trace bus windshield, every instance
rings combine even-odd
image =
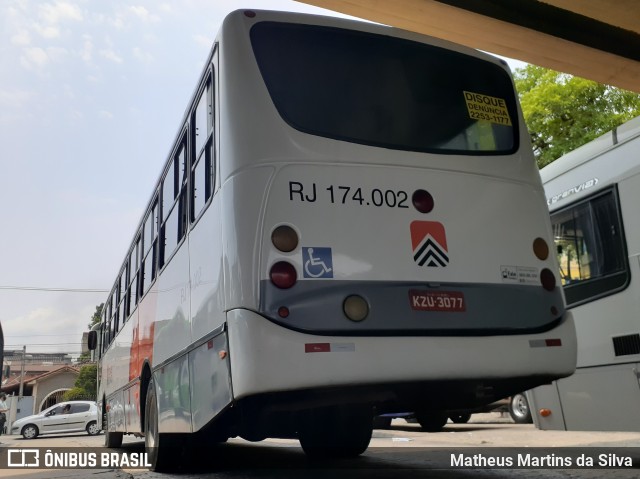
[[[491,155],[512,153],[518,148],[516,103],[510,76],[497,65],[453,51],[398,38],[336,28],[274,22],[262,22],[252,26],[251,39],[256,59],[270,95],[280,115],[290,126],[306,133],[356,143],[393,149],[444,154]]]

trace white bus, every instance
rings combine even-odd
[[[368,448],[373,415],[400,410],[417,411],[420,422],[441,427],[446,420],[445,409],[475,407],[574,372],[576,347],[572,316],[565,310],[543,189],[506,63],[490,56],[435,39],[374,24],[305,15],[259,11],[238,11],[226,17],[169,155],[104,307],[98,399],[103,409],[107,446],[118,446],[124,433],[144,435],[155,469],[176,458],[162,450],[195,442],[201,445],[237,436],[255,441],[270,437],[297,437],[308,455],[356,456]]]
[[[576,374],[528,392],[536,425],[541,429],[640,431],[640,243],[640,116],[555,161],[540,171],[547,194],[560,269],[560,275],[568,306],[575,317],[578,342],[578,365]]]

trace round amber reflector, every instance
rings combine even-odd
[[[281,289],[287,289],[292,287],[297,282],[297,274],[294,266],[289,263],[284,261],[276,262],[271,268],[270,273],[270,279],[275,286]]]
[[[549,417],[552,413],[552,411],[548,409],[540,409],[539,414],[543,417]]]
[[[290,252],[296,249],[298,242],[298,236],[294,229],[289,226],[285,225],[281,225],[274,229],[272,233],[271,238],[273,244],[279,251],[286,252]]]
[[[544,289],[548,291],[553,291],[556,286],[556,280],[555,276],[551,270],[546,268],[541,271],[540,276],[541,283]]]
[[[549,248],[547,242],[542,238],[536,238],[533,243],[533,250],[536,257],[541,260],[547,260],[549,253]]]
[[[434,200],[431,194],[425,190],[419,189],[414,192],[412,196],[412,202],[414,206],[419,212],[424,213],[428,213],[432,211],[434,207]]]
[[[344,312],[348,319],[358,322],[364,320],[368,316],[369,310],[369,306],[365,299],[360,296],[356,295],[351,295],[346,298],[343,304],[343,308]]]

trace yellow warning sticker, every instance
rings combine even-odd
[[[484,120],[501,125],[512,126],[506,103],[504,99],[467,91],[463,91],[468,112],[471,119]]]

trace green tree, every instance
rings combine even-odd
[[[543,167],[552,161],[640,114],[640,95],[592,81],[532,65],[514,71],[515,84],[519,95],[525,121],[530,132],[534,151],[539,167]]]
[[[94,313],[91,318],[90,322],[88,325],[89,331],[96,324],[100,322],[102,316],[102,312],[104,307],[104,303],[100,303],[102,304],[96,306],[96,309]]]
[[[97,395],[97,364],[88,364],[82,366],[73,388],[65,393],[63,396],[63,400],[83,399],[95,399]]]

